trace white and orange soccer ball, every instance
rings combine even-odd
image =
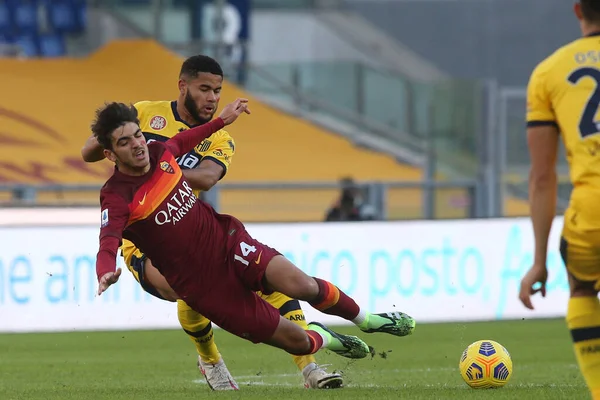
[[[497,342],[490,340],[480,340],[469,345],[462,354],[459,364],[460,373],[464,381],[472,388],[498,388],[504,386],[512,376],[513,368],[511,356],[505,348]]]

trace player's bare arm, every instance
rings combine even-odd
[[[239,98],[235,101],[227,105],[216,119],[206,124],[195,127],[179,133],[164,143],[168,149],[176,158],[192,150],[199,143],[218,130],[232,123],[243,113],[250,114],[250,110],[248,108],[247,99]],[[211,132],[208,134],[205,132]]]
[[[182,170],[183,175],[189,182],[192,188],[199,190],[206,191],[212,188],[219,180],[223,176],[224,170],[222,166],[211,160],[203,160],[196,168],[187,170]]]
[[[102,146],[98,142],[94,135],[91,135],[87,140],[82,149],[81,148],[81,153],[82,157],[85,162],[95,162],[103,160],[105,158]]]
[[[144,275],[143,279],[149,284],[153,286],[163,298],[164,300],[168,301],[173,302],[177,301],[180,297],[171,287],[164,277],[152,263],[150,259],[146,259],[144,269]]]
[[[544,297],[546,290],[545,286],[548,274],[546,263],[548,240],[553,220],[555,216],[557,193],[557,183],[556,164],[559,141],[559,133],[556,126],[548,124],[543,126],[529,127],[527,131],[527,139],[531,162],[529,181],[529,193],[530,213],[533,226],[535,246],[534,262],[531,268],[521,281],[520,299],[527,308],[532,309],[531,296],[539,291]],[[540,288],[533,289],[537,283],[541,284]]]

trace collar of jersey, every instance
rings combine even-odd
[[[600,31],[595,31],[593,32],[592,32],[586,35],[585,37],[589,37],[600,36]]]
[[[142,179],[149,176],[153,174],[152,168],[146,173],[142,175],[131,175],[121,172],[115,164],[113,174],[132,182],[139,181],[139,179]]]
[[[172,101],[171,103],[171,107],[175,120],[184,124],[190,128],[192,128],[200,125],[201,124],[197,124],[191,125],[189,124],[181,118],[177,110],[177,101]]]

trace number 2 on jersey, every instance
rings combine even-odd
[[[240,247],[242,254],[242,256],[240,256],[237,254],[234,255],[234,259],[241,262],[242,263],[248,267],[249,263],[245,258],[242,257],[246,257],[251,253],[253,253],[257,250],[255,246],[248,245],[248,244],[244,242],[240,242]]]
[[[584,67],[574,71],[569,75],[568,80],[570,82],[574,85],[578,83],[581,78],[588,77],[594,79],[595,83],[595,88],[587,102],[583,111],[579,124],[580,135],[582,139],[590,135],[596,134],[600,132],[599,125],[595,120],[600,104],[600,70],[589,67]]]

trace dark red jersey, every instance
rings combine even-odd
[[[113,175],[101,189],[102,224],[100,234],[100,248],[96,265],[98,280],[107,272],[115,271],[116,264],[116,253],[122,237],[131,240],[143,253],[148,256],[165,277],[173,289],[182,296],[197,288],[202,279],[202,266],[224,263],[228,249],[228,236],[242,225],[238,220],[230,216],[216,213],[211,206],[195,198],[189,183],[184,178],[175,158],[188,152],[203,139],[224,126],[223,122],[218,119],[210,123],[181,133],[166,142],[153,142],[149,144],[150,169],[144,176],[132,176],[123,174],[116,169]]]

